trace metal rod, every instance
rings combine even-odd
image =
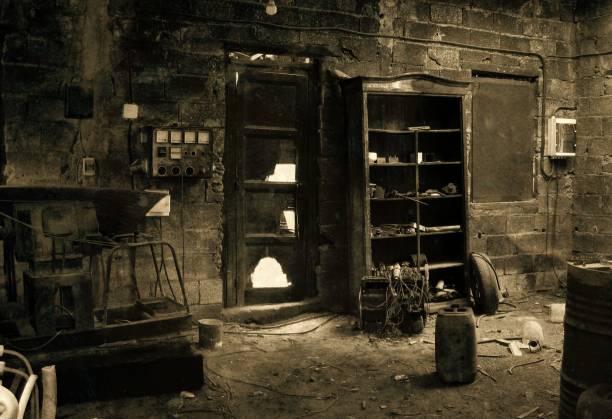
[[[187,300],[182,274],[180,269],[176,255],[175,249],[169,243],[165,242],[161,242],[162,246],[165,245],[169,247],[172,254],[179,282],[179,283],[183,297],[184,306],[185,306],[187,312],[189,313],[189,306]]]
[[[421,250],[420,235],[421,222],[420,215],[420,204],[417,200],[416,205],[416,238],[417,250],[416,261],[417,273],[420,266],[420,254]],[[415,180],[415,195],[418,200],[419,197],[419,183],[420,165],[418,156],[419,150],[419,132],[417,129],[415,132],[415,159],[416,163]]]
[[[163,297],[163,290],[161,284],[161,279],[160,275],[161,271],[161,267],[158,268],[157,260],[154,248],[152,244],[149,246],[154,266],[156,274],[156,281],[154,291],[154,295],[156,295],[158,285],[160,290],[160,293]]]
[[[135,253],[135,250],[140,247],[149,246],[160,245],[162,249],[166,246],[170,249],[175,267],[178,280],[181,290],[183,298],[183,304],[188,314],[190,311],[186,295],[184,282],[174,247],[169,243],[165,241],[144,241],[137,243],[123,243],[113,248],[107,260],[107,271],[104,278],[103,301],[104,319],[104,323],[107,323],[108,317],[108,298],[110,283],[110,277],[113,258],[116,252],[122,250],[128,250]],[[175,302],[178,302],[173,292]]]

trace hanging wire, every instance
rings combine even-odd
[[[377,276],[382,276],[388,279],[385,302],[380,305],[386,305],[385,316],[385,322],[382,331],[386,334],[396,334],[404,321],[406,313],[418,313],[419,315],[425,311],[424,307],[428,302],[428,282],[425,276],[421,274],[418,268],[409,266],[408,262],[404,262],[401,266],[397,264],[388,266],[382,265],[375,272]]]

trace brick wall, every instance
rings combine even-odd
[[[612,5],[604,1],[591,1],[581,6],[578,16],[577,32],[578,40],[578,53],[587,55],[578,60],[578,81],[577,85],[578,101],[576,179],[576,186],[573,211],[573,249],[575,256],[589,259],[612,255],[612,57],[609,53],[612,49]],[[608,55],[597,55],[607,51]]]
[[[74,139],[80,128],[86,152],[98,159],[100,171],[97,185],[127,187],[130,181],[127,169],[127,125],[121,118],[121,105],[129,100],[128,77],[131,65],[133,100],[141,106],[141,116],[135,126],[197,122],[214,130],[216,167],[212,181],[187,184],[182,191],[173,183],[154,182],[150,185],[172,189],[173,215],[163,224],[166,237],[180,246],[185,233],[185,269],[190,303],[217,307],[222,303],[223,163],[225,124],[225,53],[227,49],[277,48],[317,56],[321,71],[318,171],[320,240],[316,272],[321,296],[329,307],[341,308],[347,291],[346,270],[346,147],[343,131],[343,104],[337,83],[327,71],[337,69],[351,75],[387,75],[418,71],[462,80],[469,79],[473,70],[523,75],[540,75],[540,61],[527,53],[566,55],[575,52],[575,29],[571,0],[514,1],[490,0],[440,2],[380,0],[278,0],[279,14],[266,17],[262,2],[241,0],[151,1],[127,0],[67,0],[52,2],[22,2],[22,7],[9,7],[3,20],[13,22],[4,39],[3,64],[4,147],[6,152],[5,178],[8,184],[58,183],[76,184],[75,165],[83,149]],[[553,277],[546,263],[546,230],[556,235],[555,253],[561,258],[571,250],[571,222],[558,214],[555,224],[546,221],[545,182],[538,176],[538,196],[525,203],[471,205],[471,249],[489,252],[510,288],[522,289],[550,282]],[[547,110],[559,106],[575,106],[573,61],[547,60]],[[94,119],[80,122],[63,118],[63,85],[74,80],[91,80],[97,99]],[[563,178],[557,203],[559,214],[571,204],[572,183],[570,175]],[[440,44],[440,41],[521,52],[512,54]],[[534,141],[534,158],[538,155],[541,135]],[[144,180],[137,178],[137,187],[145,186]],[[181,202],[185,215],[181,223]]]

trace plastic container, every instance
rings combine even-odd
[[[530,351],[534,352],[540,350],[544,343],[544,337],[542,327],[537,321],[529,320],[523,323],[522,332],[522,343],[529,346]]]
[[[436,370],[441,380],[446,383],[470,383],[474,381],[477,373],[477,350],[475,324],[474,316],[471,308],[455,305],[440,311],[436,320],[435,339],[435,348]]]
[[[222,347],[223,327],[223,321],[216,319],[202,319],[198,320],[199,338],[199,344],[201,348],[208,349],[218,349]]]
[[[550,321],[554,323],[561,323],[564,321],[565,311],[565,304],[551,304],[550,311],[551,309],[550,317]]]

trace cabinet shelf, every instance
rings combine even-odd
[[[369,163],[370,167],[413,167],[417,165],[416,163],[415,163],[396,162],[398,163]]]
[[[453,194],[451,195],[442,195],[438,196],[422,195],[418,195],[418,197],[414,197],[419,199],[420,200],[432,200],[445,199],[460,198],[464,196],[461,194]]]
[[[415,237],[418,235],[415,233],[411,233],[409,234],[401,234],[390,236],[381,236],[371,237],[371,240],[378,240],[397,239]],[[459,234],[464,232],[461,229],[456,231],[448,231],[426,232],[421,232],[419,236],[432,236],[452,234]]]
[[[385,163],[369,163],[369,167],[405,167],[426,166],[431,166],[454,165],[459,165],[463,162],[459,161],[440,161],[436,162],[423,162],[419,163],[409,162]]]
[[[394,134],[413,134],[417,132],[422,133],[457,133],[461,131],[460,129],[434,129],[424,130],[426,129],[420,130],[399,130],[385,129],[371,128],[367,130],[370,133]]]
[[[444,262],[428,263],[428,269],[431,270],[439,270],[453,268],[459,267],[463,267],[464,263],[463,262],[455,261],[448,261]],[[423,271],[426,269],[422,266],[419,270]]]
[[[402,197],[394,198],[370,198],[370,201],[375,202],[384,202],[403,201],[410,201],[414,202],[415,199],[417,199],[416,196],[413,196],[409,198],[400,198]]]
[[[429,166],[448,165],[460,165],[461,163],[461,161],[437,161],[435,162],[422,162],[417,165],[422,166]]]
[[[350,249],[349,268],[351,298],[357,302],[362,278],[370,275],[383,265],[387,267],[410,261],[412,255],[423,254],[430,262],[429,269],[437,270],[448,284],[464,296],[467,291],[464,261],[467,256],[467,223],[466,174],[464,132],[469,131],[471,120],[463,109],[469,109],[469,84],[425,75],[410,74],[395,78],[359,77],[342,81],[347,119],[346,133],[349,144],[349,199],[348,212]],[[430,189],[440,190],[450,183],[456,185],[458,193],[435,196],[418,194]],[[402,228],[412,223],[426,225],[429,229],[453,227],[457,230],[412,232],[412,228]],[[381,191],[398,191],[415,195],[382,197]],[[372,184],[376,185],[379,197],[372,197]],[[378,159],[370,163],[369,156],[375,153]],[[383,163],[390,156],[399,162]],[[419,80],[418,89],[412,84],[411,80]]]
[[[370,201],[375,202],[384,202],[405,201],[410,201],[414,202],[416,199],[421,201],[426,200],[449,199],[456,198],[460,198],[464,196],[461,194],[453,194],[451,195],[445,195],[435,196],[425,195],[411,196],[407,198],[398,197],[392,198],[370,198]]]

